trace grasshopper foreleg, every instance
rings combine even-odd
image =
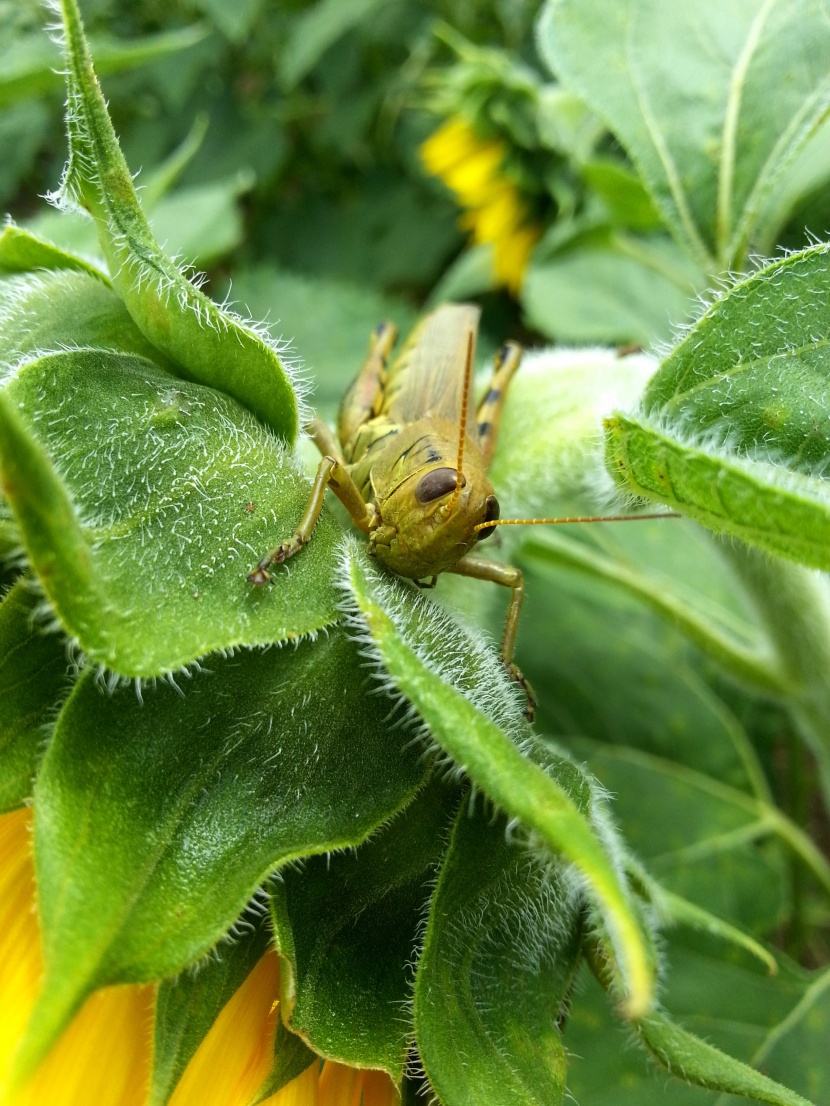
[[[521,571],[515,567],[484,558],[468,555],[447,571],[452,573],[492,582],[511,589],[511,596],[500,651],[501,660],[512,680],[524,690],[527,700],[525,715],[532,722],[535,713],[536,701],[532,687],[512,660],[524,594],[524,583]]]
[[[263,556],[247,577],[249,583],[259,586],[267,584],[270,579],[269,569],[272,565],[283,563],[297,553],[310,539],[322,510],[326,488],[330,487],[348,510],[356,526],[365,533],[369,533],[375,521],[375,508],[364,501],[357,486],[348,471],[343,461],[329,447],[336,447],[332,434],[320,420],[315,419],[307,428],[318,447],[326,453],[319,465],[305,510],[293,534]]]

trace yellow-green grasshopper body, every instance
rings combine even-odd
[[[500,510],[486,471],[495,445],[505,390],[521,359],[521,347],[509,342],[499,351],[489,388],[476,411],[470,385],[479,309],[471,305],[444,305],[425,317],[390,368],[386,364],[397,334],[392,324],[382,324],[373,334],[369,357],[344,398],[338,418],[337,438],[316,418],[307,428],[323,455],[305,513],[293,535],[263,557],[247,578],[255,585],[268,583],[270,565],[288,560],[309,540],[321,510],[326,487],[331,487],[345,505],[357,526],[369,536],[369,552],[395,573],[421,582],[447,571],[489,580],[511,588],[511,600],[500,656],[515,680],[527,689],[529,717],[534,709],[532,695],[512,658],[524,588],[518,569],[474,555],[476,544],[492,532]]]

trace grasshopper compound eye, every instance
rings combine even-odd
[[[415,489],[415,497],[420,504],[427,504],[447,494],[456,490],[458,481],[458,472],[455,468],[444,467],[432,470],[424,475],[418,482]],[[466,479],[462,473],[460,486],[465,487]]]
[[[499,503],[494,494],[487,497],[485,504],[485,517],[484,522],[489,523],[494,522],[499,519],[500,511]],[[483,528],[478,532],[478,537],[479,541],[491,536],[496,527],[494,525],[489,527]]]

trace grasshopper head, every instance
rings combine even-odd
[[[398,486],[380,507],[381,525],[376,533],[375,551],[379,559],[397,574],[417,579],[438,574],[452,567],[482,539],[488,536],[491,530],[474,531],[478,524],[498,520],[499,506],[490,481],[479,470],[474,481],[461,472],[460,481],[457,469],[440,464],[418,471]]]

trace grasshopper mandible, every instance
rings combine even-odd
[[[306,429],[323,455],[305,511],[294,534],[263,556],[248,576],[249,583],[262,586],[270,580],[268,568],[292,558],[309,540],[321,512],[326,488],[330,487],[345,506],[357,527],[368,535],[368,552],[397,574],[431,588],[443,571],[488,581],[512,589],[500,651],[502,663],[527,695],[527,717],[532,720],[535,706],[533,691],[512,659],[524,593],[521,570],[476,554],[475,549],[498,525],[617,520],[620,516],[609,518],[499,520],[499,503],[486,473],[496,444],[506,390],[522,358],[522,347],[509,341],[498,352],[489,386],[476,409],[470,386],[480,308],[465,304],[441,306],[421,321],[390,368],[387,363],[398,334],[393,324],[383,323],[373,332],[368,358],[344,397],[339,412],[336,438],[326,424],[315,418]]]

